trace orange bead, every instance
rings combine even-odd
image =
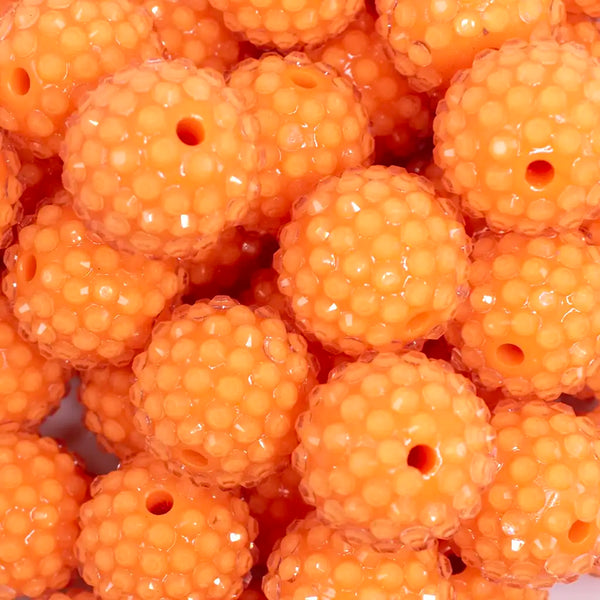
[[[593,90],[600,85],[600,64],[580,45],[546,40],[538,42],[513,41],[476,59],[471,69],[451,85],[439,107],[434,123],[435,161],[443,170],[448,189],[462,196],[464,210],[477,217],[485,217],[490,228],[499,231],[514,230],[533,236],[548,229],[567,230],[579,227],[584,220],[600,215],[600,151],[596,142],[596,130],[600,121],[600,99]]]
[[[338,72],[347,76],[361,94],[361,100],[367,111],[371,125],[371,131],[375,139],[377,156],[390,155],[397,159],[407,157],[429,142],[432,132],[433,113],[431,100],[426,94],[414,92],[410,89],[407,78],[399,73],[395,68],[387,53],[384,41],[375,31],[375,18],[367,12],[363,12],[343,33],[308,54],[312,59],[333,66]]]
[[[71,587],[73,588],[66,589],[59,592],[55,592],[48,595],[44,600],[97,600],[97,596],[90,590],[77,587]]]
[[[555,29],[554,34],[555,39],[560,43],[573,42],[584,45],[591,55],[596,58],[600,57],[600,29],[598,23],[593,19],[584,15],[569,13],[564,21]]]
[[[310,396],[310,409],[299,418],[297,425],[300,444],[293,454],[293,464],[302,474],[301,490],[307,502],[317,507],[317,514],[328,522],[352,531],[353,537],[392,544],[398,541],[417,549],[431,545],[435,538],[448,538],[458,529],[461,520],[476,516],[481,506],[481,493],[492,481],[496,469],[494,432],[489,423],[489,412],[482,400],[475,395],[473,385],[465,378],[455,373],[447,362],[431,360],[418,352],[402,355],[382,354],[364,358],[333,370],[327,383],[316,387]]]
[[[464,522],[454,537],[462,558],[467,565],[481,569],[486,578],[506,584],[534,588],[548,587],[558,582],[569,582],[590,571],[600,550],[600,441],[597,430],[588,419],[576,416],[571,408],[563,404],[534,401],[520,404],[512,400],[497,406],[492,422],[497,434],[497,456],[499,467],[494,483],[483,495],[481,512],[474,519]]]
[[[70,195],[63,191],[56,195],[53,204],[43,206],[32,223],[20,230],[18,243],[6,250],[5,259],[8,271],[3,281],[3,290],[11,302],[20,327],[29,339],[38,343],[43,354],[69,361],[76,368],[83,369],[106,363],[126,365],[148,341],[154,321],[183,291],[183,273],[175,261],[153,261],[141,256],[120,253],[100,241],[98,237],[88,231],[69,206]]]
[[[50,0],[18,0],[1,16],[0,55],[0,127],[19,134],[28,140],[36,153],[42,156],[57,154],[64,135],[66,119],[77,107],[85,93],[95,88],[101,79],[134,62],[158,57],[160,53],[159,41],[152,32],[152,20],[149,14],[128,0],[62,0],[58,2]]]
[[[137,406],[136,425],[141,433],[148,436],[148,448],[158,457],[168,462],[171,468],[189,473],[195,481],[230,488],[240,485],[252,486],[285,464],[297,443],[294,426],[297,415],[306,408],[306,396],[315,383],[315,368],[304,339],[296,333],[288,333],[283,322],[275,312],[265,308],[252,310],[225,296],[218,296],[211,300],[177,308],[170,320],[156,326],[147,350],[136,358],[133,366],[137,381],[132,389],[131,401]]]
[[[506,394],[518,397],[537,397],[548,400],[556,399],[563,393],[576,393],[583,388],[586,379],[600,367],[596,338],[600,333],[600,248],[586,245],[579,235],[556,234],[532,238],[509,232],[503,236],[483,235],[475,242],[469,274],[470,297],[460,306],[447,338],[459,350],[455,355],[458,368],[470,370],[479,384],[490,389],[502,388]]]
[[[600,17],[600,0],[565,0],[566,7],[569,12],[578,13],[583,13],[591,17],[596,18]]]
[[[233,70],[229,78],[230,86],[244,95],[246,102],[260,123],[260,135],[257,143],[263,162],[259,175],[261,192],[243,222],[248,229],[276,233],[281,225],[288,221],[291,207],[294,201],[311,191],[324,177],[341,174],[345,169],[365,164],[373,151],[373,139],[370,133],[367,114],[350,83],[322,63],[314,63],[304,54],[292,53],[284,57],[274,54],[267,54],[258,59],[246,60]]]
[[[447,559],[438,553],[436,548],[416,552],[405,547],[398,548],[393,552],[377,551],[371,546],[357,540],[349,540],[343,534],[320,522],[310,514],[305,520],[298,521],[269,557],[268,566],[269,571],[263,582],[263,589],[268,600],[309,600],[313,598],[327,598],[331,600],[358,600],[366,598],[414,600],[449,600],[455,597],[447,578],[450,570]]]
[[[105,476],[97,478],[92,485],[92,499],[81,507],[81,533],[75,545],[82,577],[102,600],[141,598],[148,600],[185,600],[191,598],[199,600],[233,600],[241,594],[253,563],[254,544],[257,528],[245,502],[232,494],[208,487],[194,485],[188,478],[170,473],[162,462],[141,453],[132,461]]]
[[[21,338],[18,331],[18,322],[15,318],[5,297],[1,295],[0,300],[0,429],[5,430],[27,429],[37,425],[47,416],[57,409],[61,400],[66,394],[70,371],[62,361],[52,358],[47,358],[41,355],[36,345]]]
[[[73,549],[79,530],[78,518],[80,505],[85,499],[87,494],[88,478],[72,456],[63,451],[53,439],[26,433],[0,433],[0,580],[1,598],[11,600],[18,596],[38,597],[46,592],[62,588],[67,585],[77,564]]]
[[[456,71],[470,67],[477,54],[484,50],[498,47],[507,40],[522,39],[550,34],[552,28],[560,23],[564,16],[563,0],[483,0],[475,3],[471,0],[454,0],[450,2],[431,2],[420,0],[375,0],[379,17],[376,29],[388,42],[393,52],[396,67],[400,73],[408,77],[413,90],[428,91],[447,86]]]
[[[223,12],[226,26],[233,31],[241,33],[251,42],[258,46],[275,46],[281,50],[288,50],[296,46],[318,44],[336,35],[347,27],[364,6],[364,0],[345,0],[341,2],[323,3],[319,0],[305,0],[301,2],[291,2],[287,0],[271,0],[267,3],[262,0],[209,0],[213,7]]]
[[[129,399],[130,388],[136,382],[131,366],[119,367],[110,366],[98,367],[85,371],[80,374],[79,400],[86,408],[84,419],[85,426],[95,434],[101,446],[108,452],[116,454],[120,459],[125,459],[144,450],[145,444],[145,438],[135,429],[134,422],[135,408]]]
[[[74,207],[89,227],[113,246],[157,258],[171,257],[191,258],[208,247],[224,229],[240,224],[258,193],[258,156],[255,146],[259,124],[247,111],[242,95],[226,86],[222,75],[211,69],[198,69],[186,61],[168,61],[158,60],[124,70],[106,80],[90,95],[70,124],[62,154],[65,162],[64,184],[74,194]]]
[[[18,176],[21,166],[18,155],[4,133],[0,133],[0,249],[5,247],[11,243],[12,239],[12,228],[19,220],[22,214],[22,205],[20,199],[23,189],[23,184]]]
[[[356,356],[367,350],[397,350],[419,338],[440,336],[466,290],[467,252],[468,238],[451,205],[436,196],[432,185],[423,178],[408,173],[400,167],[376,167],[347,171],[339,178],[330,178],[295,205],[291,222],[280,233],[280,250],[275,254],[274,267],[279,273],[280,291],[289,298],[298,326],[308,334],[313,335],[328,349]]]

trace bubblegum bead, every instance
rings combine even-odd
[[[224,229],[238,225],[249,210],[251,201],[257,196],[259,157],[255,147],[258,131],[257,122],[247,111],[242,94],[226,86],[222,75],[213,69],[198,69],[185,60],[168,61],[159,60],[123,70],[101,83],[82,105],[69,125],[63,149],[65,187],[72,192],[75,209],[89,227],[114,247],[158,258],[170,257],[191,258],[208,247]]]
[[[338,34],[349,25],[364,6],[364,0],[346,0],[323,3],[319,0],[306,0],[300,3],[294,3],[284,0],[272,0],[267,3],[262,0],[209,0],[212,6],[223,12],[226,26],[233,31],[243,34],[249,41],[258,46],[276,47],[280,50],[286,51],[296,46],[313,45],[318,44]]]
[[[281,225],[288,221],[291,207],[295,200],[311,191],[324,177],[340,174],[346,169],[367,163],[373,150],[373,138],[369,130],[369,121],[363,105],[349,82],[323,63],[311,61],[305,54],[294,52],[284,57],[274,54],[265,54],[259,59],[249,59],[239,64],[229,75],[229,85],[244,95],[247,104],[260,123],[260,132],[257,143],[264,161],[259,174],[261,193],[254,201],[251,210],[242,222],[248,229],[276,233]]]
[[[435,548],[417,552],[404,547],[397,548],[394,552],[380,552],[367,544],[349,539],[343,534],[318,521],[312,514],[303,520],[298,521],[276,547],[268,561],[268,572],[263,581],[263,589],[268,600],[307,600],[326,597],[332,600],[357,600],[367,597],[385,599],[397,598],[404,600],[449,600],[455,597],[448,579],[449,571],[448,561]]]
[[[124,367],[103,366],[87,370],[80,374],[79,400],[85,408],[84,423],[87,428],[95,434],[101,446],[108,452],[116,454],[120,459],[126,459],[144,450],[145,446],[145,439],[136,429],[134,423],[135,408],[129,399],[130,388],[136,381],[130,364]]]
[[[477,517],[462,524],[454,539],[466,564],[480,569],[487,579],[511,585],[538,588],[549,587],[558,582],[569,582],[590,571],[600,550],[600,497],[598,493],[600,481],[600,439],[594,425],[586,418],[576,416],[571,408],[563,404],[534,401],[526,403],[508,401],[498,406],[491,423],[496,430],[499,468],[493,484],[484,494],[481,511]]]
[[[509,395],[517,397],[537,397],[547,400],[557,399],[561,393],[576,393],[582,389],[586,379],[599,368],[597,338],[600,332],[600,249],[586,244],[579,235],[559,234],[531,238],[514,232],[499,236],[487,233],[474,243],[469,274],[470,296],[459,308],[454,323],[448,332],[448,339],[456,348],[455,358],[459,368],[470,370],[479,384],[490,389],[501,388]]]
[[[87,229],[69,206],[70,195],[63,191],[55,196],[52,204],[43,205],[34,221],[19,231],[18,243],[7,249],[4,258],[8,270],[3,281],[3,291],[10,300],[21,331],[32,341],[37,342],[43,355],[64,359],[79,370],[105,363],[125,365],[144,347],[150,336],[153,323],[163,310],[168,309],[182,292],[184,281],[183,273],[175,261],[152,261],[143,256],[120,253],[105,244]]]
[[[161,54],[157,38],[152,32],[152,19],[145,11],[128,0],[62,0],[58,2],[50,0],[18,0],[0,18],[0,109],[0,127],[18,134],[27,139],[37,154],[44,156],[57,154],[64,135],[66,119],[76,108],[86,93],[94,89],[101,79],[135,62],[156,58]]]
[[[456,72],[469,67],[481,51],[498,47],[507,40],[546,36],[564,19],[564,5],[562,0],[484,0],[474,3],[470,0],[454,0],[450,2],[429,2],[421,0],[375,0],[379,17],[376,30],[387,40],[393,53],[395,65],[399,72],[408,78],[411,85],[416,91],[428,91],[447,86]]]
[[[239,485],[252,486],[285,464],[297,443],[294,425],[297,416],[306,406],[306,396],[315,383],[315,366],[302,337],[287,331],[284,323],[275,312],[265,308],[253,310],[225,296],[217,296],[212,300],[179,307],[174,311],[172,319],[156,326],[147,350],[135,359],[133,367],[137,380],[132,389],[131,400],[138,408],[136,419],[138,430],[148,437],[148,449],[175,470],[187,472],[196,482],[215,484],[225,488],[232,488]]]
[[[46,592],[62,588],[67,585],[77,564],[73,549],[79,530],[78,518],[80,505],[85,499],[87,494],[88,478],[72,456],[61,450],[56,441],[50,438],[20,432],[16,433],[0,433],[0,579],[1,597],[5,600],[11,600],[19,596],[39,597]]]
[[[596,217],[600,212],[600,151],[597,146],[596,133],[600,117],[600,98],[595,91],[600,85],[600,66],[582,45],[545,40],[537,42],[512,41],[477,58],[470,69],[454,81],[440,105],[434,123],[435,161],[444,171],[444,180],[452,192],[461,195],[464,209],[474,216],[485,217],[490,228],[499,231],[513,230],[533,236],[549,229],[566,230],[577,228],[584,220]]]
[[[91,586],[98,597],[104,600],[185,600],[193,597],[199,600],[233,600],[241,594],[253,563],[254,539],[258,530],[245,502],[232,494],[209,487],[196,486],[187,478],[170,473],[162,462],[141,454],[117,470],[96,479],[92,485],[92,499],[81,507],[81,533],[75,546],[83,579]]]
[[[300,443],[293,456],[293,464],[302,474],[301,490],[306,501],[316,507],[318,516],[327,522],[352,532],[354,537],[392,547],[399,541],[416,549],[430,546],[436,538],[448,538],[456,532],[462,520],[476,516],[481,506],[481,494],[492,481],[495,473],[495,434],[489,423],[489,412],[483,401],[475,395],[473,385],[464,377],[454,372],[448,363],[429,359],[421,353],[409,353],[404,355],[379,354],[333,369],[327,383],[317,386],[310,395],[310,408],[298,420],[297,427]]]
[[[23,190],[23,183],[19,178],[19,174],[21,165],[18,155],[13,148],[10,142],[5,134],[0,133],[0,248],[3,248],[11,243],[12,239],[12,228],[20,219],[22,212],[22,205],[20,200]]]
[[[377,166],[366,169],[349,170],[338,178],[330,178],[294,206],[291,222],[280,231],[280,249],[274,257],[274,267],[279,273],[279,289],[288,298],[298,326],[308,334],[313,335],[328,349],[357,356],[366,350],[397,350],[419,338],[440,336],[466,290],[468,239],[452,205],[436,196],[432,185],[423,178],[410,174],[402,168]]]

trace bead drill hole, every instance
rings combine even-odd
[[[426,445],[416,445],[409,452],[407,460],[407,465],[419,470],[424,475],[430,473],[435,466],[436,462],[436,455],[434,450],[430,447]]]
[[[23,278],[25,282],[30,282],[35,276],[37,268],[37,262],[35,256],[31,255],[26,255],[21,259],[20,268]]]
[[[586,540],[589,536],[591,532],[591,523],[584,522],[577,519],[571,526],[568,533],[568,539],[573,543],[577,544],[582,542]]]
[[[10,88],[15,95],[24,96],[29,92],[31,84],[30,78],[28,73],[25,69],[21,68],[17,68],[13,70],[10,78],[9,85]]]
[[[445,555],[448,559],[450,563],[452,571],[452,575],[458,575],[462,573],[466,570],[467,566],[463,561],[460,556],[451,551],[445,552]]]
[[[535,160],[528,165],[526,172],[526,179],[530,186],[537,189],[542,189],[552,182],[554,175],[554,169],[551,163],[545,160]]]
[[[185,450],[181,451],[181,461],[190,466],[197,468],[203,468],[207,466],[208,462],[207,458],[197,451],[191,450]]]
[[[205,132],[202,124],[197,118],[186,118],[179,121],[176,128],[176,133],[180,141],[186,145],[191,146],[197,146],[204,140]]]
[[[314,75],[306,71],[300,70],[292,72],[291,79],[292,82],[299,87],[307,89],[311,89],[317,87],[317,81]]]
[[[499,346],[496,351],[497,357],[500,362],[507,366],[517,366],[523,363],[524,359],[524,353],[520,347],[513,344],[507,343]]]
[[[173,498],[171,493],[161,490],[150,493],[146,500],[146,508],[152,515],[163,515],[168,513],[173,508]]]

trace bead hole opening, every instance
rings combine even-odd
[[[424,475],[429,474],[435,467],[437,458],[434,450],[430,447],[426,445],[415,445],[409,452],[407,459],[407,465],[420,471]]]
[[[544,188],[551,183],[554,178],[554,174],[555,174],[553,165],[549,162],[545,160],[536,160],[528,164],[526,171],[526,179],[528,183],[532,188],[540,190]]]
[[[568,533],[568,538],[572,543],[577,544],[584,542],[590,535],[592,528],[592,524],[588,522],[584,522],[577,519],[571,526]]]
[[[173,497],[169,492],[162,490],[158,490],[149,494],[146,500],[146,508],[149,513],[159,516],[169,513],[173,507],[174,502]]]
[[[21,68],[15,68],[12,72],[10,76],[9,82],[9,86],[12,92],[16,95],[21,96],[25,96],[29,91],[31,86],[31,82],[30,77],[28,73],[25,69]]]
[[[525,356],[523,350],[515,344],[506,343],[499,346],[496,351],[497,358],[502,364],[509,367],[513,367],[521,365],[524,361]]]
[[[458,575],[462,573],[466,570],[467,566],[459,555],[452,551],[449,551],[444,554],[449,560],[452,572],[452,575]]]
[[[28,254],[23,256],[20,262],[20,270],[22,277],[25,282],[29,282],[32,281],[36,274],[37,268],[37,261],[34,255]]]
[[[189,466],[200,469],[205,468],[208,464],[208,459],[203,455],[199,452],[192,450],[186,449],[181,451],[180,457],[182,462]]]
[[[199,119],[191,117],[192,118],[184,118],[177,123],[176,132],[177,136],[182,143],[189,146],[198,146],[204,141],[205,135],[203,124]]]
[[[290,77],[291,81],[297,86],[306,89],[312,89],[316,87],[318,82],[314,74],[309,72],[305,70],[295,70]]]

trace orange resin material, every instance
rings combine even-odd
[[[490,51],[477,58],[469,71],[454,81],[439,106],[434,123],[435,161],[443,170],[448,189],[462,196],[464,209],[474,216],[485,217],[490,228],[499,231],[515,230],[532,236],[548,229],[565,230],[577,228],[583,221],[600,215],[600,150],[597,146],[596,131],[600,123],[600,98],[594,91],[600,84],[600,66],[582,45],[572,43],[560,44],[552,40],[529,43],[517,40],[506,44],[498,51]]]
[[[303,500],[299,490],[300,476],[291,466],[286,466],[283,470],[276,472],[262,481],[255,487],[247,491],[246,498],[252,515],[258,522],[259,532],[256,543],[260,553],[258,562],[265,564],[277,541],[285,536],[287,527],[295,520],[304,518],[311,509]]]
[[[574,42],[584,45],[590,54],[596,58],[600,57],[600,29],[596,20],[581,14],[568,14],[566,19],[555,29],[554,34],[555,39],[561,43]],[[600,8],[600,2],[595,1],[598,5]]]
[[[585,380],[599,369],[599,352],[596,339],[600,332],[600,248],[588,245],[577,235],[557,234],[530,238],[513,232],[500,236],[485,234],[475,242],[469,275],[470,297],[460,306],[447,338],[459,350],[454,355],[457,367],[471,371],[478,384],[491,389],[502,388],[509,395],[520,397],[537,397],[547,400],[557,399],[561,393],[578,393],[584,386]]]
[[[222,13],[212,7],[207,0],[136,0],[152,15],[155,29],[165,50],[170,58],[188,58],[198,67],[210,67],[222,72],[231,67],[238,61],[240,54],[240,45],[239,38],[225,26]]]
[[[431,2],[420,0],[375,0],[379,17],[376,29],[388,42],[393,52],[396,68],[408,78],[413,89],[420,91],[430,91],[440,87],[445,88],[457,71],[470,67],[477,54],[484,50],[499,47],[503,42],[513,39],[528,39],[533,36],[549,35],[553,27],[559,24],[564,16],[563,0],[482,0],[475,3],[471,0],[454,0],[450,2]]]
[[[254,145],[257,140],[258,123],[247,111],[242,95],[226,86],[222,75],[211,69],[197,69],[186,60],[170,61],[159,60],[127,69],[106,80],[90,95],[70,124],[62,154],[65,162],[64,184],[73,193],[75,209],[90,228],[116,247],[158,258],[165,257],[191,258],[208,247],[225,228],[238,225],[250,208],[250,203],[258,194],[258,155]]]
[[[79,400],[86,408],[84,423],[87,428],[95,434],[101,446],[108,452],[114,453],[121,459],[125,459],[144,450],[145,444],[145,438],[135,429],[134,422],[135,409],[129,398],[130,389],[136,380],[130,365],[129,365],[121,368],[109,366],[99,367],[87,370],[80,374]]]
[[[98,597],[91,591],[86,589],[78,588],[75,587],[52,593],[44,597],[44,600],[97,600]]]
[[[597,430],[588,419],[576,416],[572,409],[564,404],[535,401],[520,404],[512,400],[497,406],[492,422],[497,434],[499,468],[494,483],[484,494],[481,512],[477,517],[462,524],[454,539],[466,564],[480,569],[486,578],[508,584],[536,588],[548,587],[558,582],[569,582],[592,569],[595,558],[600,551],[600,525],[598,516],[600,508],[600,441]]]
[[[1,295],[0,300],[0,426],[1,430],[14,429],[27,429],[37,425],[47,416],[57,409],[67,390],[67,385],[71,372],[62,361],[42,356],[36,345],[21,338],[18,332],[18,322],[15,318],[6,298]]]
[[[600,17],[600,0],[565,0],[567,11],[574,13],[583,13],[591,17],[596,18]]]
[[[398,159],[407,157],[426,144],[431,136],[433,113],[431,99],[425,94],[412,91],[409,86],[408,79],[396,70],[386,51],[385,43],[375,30],[375,18],[367,12],[365,12],[341,34],[308,54],[311,58],[333,66],[338,72],[347,76],[359,91],[370,120],[372,133],[375,138],[377,155],[390,155]]]
[[[267,3],[262,0],[209,0],[213,7],[223,12],[226,26],[233,31],[243,34],[249,41],[258,46],[276,47],[281,50],[285,51],[297,46],[312,45],[318,44],[338,34],[346,28],[364,7],[364,0],[349,0],[330,2],[323,2],[319,0],[306,0],[300,3],[295,3],[284,0],[271,0]]]
[[[0,133],[0,249],[5,247],[11,243],[12,239],[12,228],[19,220],[22,214],[22,206],[20,199],[23,189],[23,184],[18,177],[21,165],[19,158],[5,134]]]
[[[235,495],[209,487],[196,486],[187,477],[171,474],[163,463],[143,453],[117,470],[96,479],[92,485],[92,499],[81,507],[81,533],[76,544],[76,553],[81,565],[80,571],[83,578],[103,600],[185,600],[193,597],[199,600],[233,600],[241,594],[253,563],[254,542],[257,532],[256,522],[250,517],[247,504]]]
[[[359,540],[350,540],[344,534],[320,522],[310,514],[306,519],[297,522],[269,557],[268,566],[269,571],[263,582],[263,589],[268,600],[307,600],[326,597],[331,600],[358,600],[362,598],[396,598],[404,600],[452,600],[454,596],[448,577],[450,570],[448,561],[433,548],[417,552],[401,546],[393,552],[381,552]]]
[[[264,160],[260,173],[260,193],[243,223],[249,229],[276,233],[280,225],[288,221],[292,202],[311,191],[326,176],[341,174],[346,169],[361,165],[368,161],[373,150],[373,139],[369,130],[369,122],[365,109],[349,82],[323,63],[313,63],[305,54],[292,53],[284,57],[274,54],[267,54],[258,59],[245,60],[233,70],[229,78],[230,86],[244,95],[246,102],[260,123],[259,150]]]
[[[36,153],[42,156],[57,154],[64,135],[66,119],[77,107],[85,93],[95,88],[102,78],[134,63],[160,56],[160,47],[157,37],[152,32],[152,18],[136,2],[105,0],[21,0],[15,3],[0,17],[0,127],[20,135],[28,140]]]
[[[302,336],[287,331],[279,316],[268,308],[250,309],[225,296],[218,296],[211,300],[177,308],[170,320],[156,326],[147,350],[136,358],[133,366],[137,381],[132,389],[131,401],[137,406],[136,425],[141,433],[148,436],[148,448],[175,469],[189,473],[195,481],[230,488],[240,485],[252,486],[285,464],[297,443],[294,427],[296,416],[307,407],[306,396],[315,383],[316,369]]]
[[[304,331],[314,336],[328,349],[356,356],[367,350],[397,350],[419,338],[440,336],[466,290],[468,238],[451,205],[436,196],[432,185],[423,178],[408,173],[400,167],[375,167],[347,171],[339,178],[330,178],[295,205],[291,222],[280,233],[280,250],[275,254],[274,267],[279,273],[279,288],[290,300],[297,324]]]
[[[301,490],[307,502],[316,506],[318,515],[331,524],[351,530],[354,537],[393,545],[399,541],[418,550],[431,544],[437,538],[448,538],[456,531],[463,519],[474,517],[481,507],[481,493],[492,481],[496,470],[494,432],[489,423],[489,412],[483,401],[475,395],[474,386],[464,377],[454,372],[448,363],[429,359],[421,353],[409,353],[404,355],[379,354],[339,367],[332,372],[327,383],[316,387],[310,396],[310,409],[299,418],[297,426],[300,444],[293,455],[293,464],[302,474]]]
[[[0,595],[3,600],[10,600],[19,596],[39,597],[46,592],[62,588],[68,584],[77,565],[73,548],[79,532],[78,516],[80,506],[87,496],[88,478],[72,456],[61,450],[54,439],[21,432],[17,433],[0,433]]]
[[[32,223],[20,230],[18,243],[7,249],[4,258],[8,271],[3,281],[3,290],[11,302],[21,330],[30,340],[38,343],[43,354],[66,360],[78,369],[90,368],[102,363],[124,365],[131,361],[134,355],[144,347],[150,336],[152,325],[161,312],[182,292],[183,274],[175,261],[152,261],[143,256],[120,253],[105,244],[88,230],[68,205],[71,197],[65,191],[54,196],[54,203],[43,206]]]

